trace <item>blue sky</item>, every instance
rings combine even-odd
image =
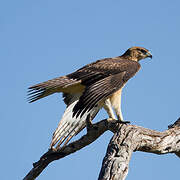
[[[180,60],[179,55],[180,49],[180,18],[180,1],[156,0],[147,1],[141,0],[132,1],[112,0],[96,0],[86,1],[80,0],[72,1],[45,0],[17,1],[8,0],[0,2],[0,75],[1,89],[0,114],[1,124],[0,128],[1,146],[1,168],[0,179],[22,179],[32,167],[32,163],[38,160],[41,155],[48,150],[52,135],[65,108],[60,94],[56,94],[29,105],[26,100],[27,88],[31,85],[69,73],[86,64],[101,58],[121,55],[126,49],[132,46],[142,46],[151,50],[153,56],[152,60],[141,61],[142,69],[135,77],[129,81],[123,92],[122,106],[124,118],[134,124],[160,131],[164,130],[180,116],[179,99],[180,85],[179,81],[180,73]],[[82,180],[86,179],[90,180],[97,179],[108,142],[112,136],[112,132],[107,132],[95,142],[87,147],[65,158],[50,164],[38,179],[42,180],[75,179]],[[135,152],[132,157],[127,180],[140,179],[150,180],[155,179],[179,179],[179,159],[173,154],[159,156],[140,152]],[[98,114],[96,121],[107,117],[106,113],[103,111]]]

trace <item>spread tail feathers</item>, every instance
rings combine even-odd
[[[69,104],[66,109],[58,126],[53,135],[51,143],[51,148],[55,147],[53,146],[60,147],[61,144],[65,145],[69,142],[71,138],[79,133],[86,125],[86,119],[88,115],[89,114],[90,114],[92,119],[93,119],[101,108],[100,106],[95,107],[88,112],[86,112],[81,118],[80,116],[76,118],[77,117],[73,117],[73,109],[79,99],[79,97],[76,97],[76,101],[74,98],[74,101]]]

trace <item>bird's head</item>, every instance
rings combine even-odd
[[[149,52],[150,51],[142,47],[132,47],[128,49],[123,55],[124,56],[130,57],[128,58],[135,61],[138,61],[142,59],[149,58],[147,57],[152,58],[152,54]]]

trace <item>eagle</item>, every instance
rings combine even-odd
[[[152,58],[152,54],[146,48],[140,47],[130,47],[125,53],[120,56],[115,57],[111,58],[105,58],[86,65],[85,66],[70,74],[52,79],[35,85],[28,88],[28,99],[30,103],[55,93],[63,92],[63,98],[66,108],[62,117],[53,135],[51,143],[49,148],[57,148],[68,143],[72,137],[78,134],[86,125],[86,120],[89,115],[93,119],[102,107],[104,108],[108,115],[110,119],[117,119],[121,123],[126,123],[123,119],[121,108],[121,98],[122,90],[126,83],[131,78],[139,71],[141,66],[139,60],[147,58]],[[116,117],[114,114],[115,111]]]

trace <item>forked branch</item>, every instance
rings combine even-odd
[[[113,131],[114,135],[109,143],[106,155],[104,158],[101,170],[99,176],[99,180],[124,180],[128,174],[128,170],[129,162],[133,151],[140,151],[153,153],[157,154],[174,153],[180,158],[180,118],[174,124],[169,126],[169,129],[163,132],[159,132],[141,127],[134,125],[119,124],[111,120],[106,119],[99,122],[88,128],[87,134],[83,136],[78,140],[71,143],[59,149],[55,150],[49,150],[42,156],[38,162],[34,163],[32,169],[26,176],[23,180],[32,180],[36,178],[52,161],[60,159],[66,156],[79,150],[93,142],[107,130]]]

